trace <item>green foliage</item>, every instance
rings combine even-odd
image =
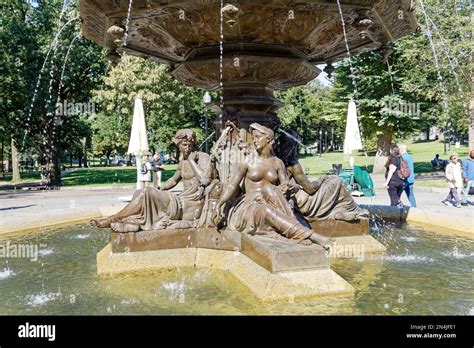
[[[121,154],[127,150],[130,134],[135,96],[141,96],[144,103],[149,144],[156,151],[164,149],[171,153],[175,153],[175,147],[170,141],[178,129],[185,128],[191,128],[196,132],[200,141],[204,140],[204,124],[205,120],[203,100],[204,91],[187,87],[180,82],[172,78],[164,65],[135,57],[125,56],[120,63],[105,76],[103,87],[94,91],[94,99],[100,108],[93,120],[94,136],[94,151],[100,154],[114,150]],[[213,115],[209,114],[210,118],[208,125],[212,125]]]
[[[332,89],[321,85],[318,81],[314,81],[307,85],[295,87],[283,92],[276,92],[276,97],[280,99],[285,105],[278,111],[282,129],[293,129],[302,137],[304,145],[313,144],[320,136],[320,131],[327,132],[331,137],[333,129],[337,138],[343,135],[342,123],[339,117],[335,117],[333,111],[331,101]]]
[[[447,121],[451,123],[450,129],[459,134],[465,134],[467,127],[467,118],[469,99],[470,73],[470,57],[472,46],[469,33],[472,29],[467,2],[449,2],[438,0],[424,0],[427,13],[436,25],[436,30],[429,21],[439,61],[445,96],[440,86],[433,54],[426,36],[428,29],[424,14],[417,8],[417,19],[422,28],[421,32],[406,36],[395,43],[387,65],[383,63],[379,54],[375,52],[367,52],[351,59],[358,91],[356,96],[353,86],[349,64],[347,60],[338,65],[334,84],[334,92],[336,99],[345,101],[352,96],[357,97],[364,139],[368,140],[375,134],[384,134],[396,132],[400,137],[415,131],[425,131],[435,124],[444,129]],[[398,112],[393,110],[394,105],[405,105],[411,108],[408,112]],[[449,109],[444,110],[442,106],[446,100]],[[342,109],[338,114],[345,117]]]
[[[65,101],[69,104],[90,102],[92,88],[98,85],[106,67],[103,50],[95,44],[79,37],[79,24],[77,20],[77,4],[70,2],[64,10],[60,21],[60,14],[63,9],[63,1],[56,0],[36,2],[34,7],[30,1],[20,0],[2,2],[0,29],[0,39],[2,50],[0,81],[2,86],[0,93],[0,114],[3,119],[1,136],[7,141],[12,137],[16,138],[22,153],[35,153],[41,156],[47,152],[57,155],[66,152],[75,154],[80,146],[80,139],[86,136],[89,146],[91,133],[86,114],[64,115],[55,124],[54,117],[57,102],[61,103]],[[64,27],[57,37],[57,46],[53,40],[60,27]]]

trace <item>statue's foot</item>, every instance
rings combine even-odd
[[[321,245],[324,249],[329,250],[329,249],[335,242],[335,240],[334,239],[323,236],[316,233],[314,233],[310,236],[310,240],[315,243]]]
[[[309,239],[303,239],[305,240],[301,240],[298,244],[304,245],[308,246],[313,244],[313,242]]]
[[[359,220],[359,212],[351,211],[347,212],[339,212],[334,215],[334,219],[348,222],[353,222]]]
[[[173,223],[173,228],[182,229],[188,229],[193,227],[193,223],[189,221],[180,221],[174,224]]]
[[[116,223],[112,223],[110,227],[115,232],[123,233],[128,232],[138,232],[140,227],[139,226],[139,225],[127,223],[123,223],[117,222]]]
[[[94,219],[90,221],[90,223],[91,225],[96,227],[103,228],[110,227],[111,225],[111,223],[109,219],[107,218],[104,218],[100,219]]]
[[[363,208],[359,209],[358,213],[358,217],[361,218],[368,218],[366,219],[370,218],[370,214],[368,210],[366,209],[361,209]]]

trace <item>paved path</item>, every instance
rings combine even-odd
[[[30,228],[36,228],[74,221],[78,221],[94,217],[100,216],[99,206],[108,206],[113,207],[123,203],[119,202],[118,197],[131,194],[134,190],[110,189],[94,189],[86,190],[62,190],[58,191],[38,190],[34,190],[0,191],[0,233],[5,233]]]

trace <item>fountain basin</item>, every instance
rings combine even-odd
[[[273,273],[264,268],[242,253],[235,251],[195,248],[174,249],[147,251],[128,253],[112,253],[112,248],[109,244],[97,254],[97,271],[99,275],[109,275],[132,272],[155,271],[174,270],[180,268],[215,269],[229,272],[243,284],[259,299],[263,301],[297,299],[295,298],[328,295],[353,294],[354,288],[335,272],[328,268]]]
[[[387,254],[368,254],[359,258],[330,258],[332,269],[355,288],[355,295],[325,296],[262,302],[243,284],[228,271],[189,267],[180,267],[170,270],[125,273],[108,276],[97,276],[96,254],[110,242],[110,232],[82,224],[63,228],[45,229],[32,234],[0,237],[0,246],[9,241],[14,244],[39,245],[39,258],[35,263],[28,258],[0,258],[0,315],[7,315],[230,315],[460,315],[474,315],[474,283],[471,276],[474,265],[474,245],[473,240],[459,236],[433,232],[426,228],[415,228],[409,225],[399,229],[388,224],[376,231],[371,231],[371,236],[387,246]]]

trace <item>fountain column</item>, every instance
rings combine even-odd
[[[224,45],[222,80],[220,74],[220,58],[215,47],[199,48],[192,51],[187,60],[176,66],[172,73],[175,78],[189,85],[223,93],[223,107],[219,98],[214,102],[213,109],[217,115],[222,114],[222,118],[216,121],[216,129],[220,131],[227,120],[234,121],[243,128],[248,128],[251,123],[256,122],[273,129],[277,128],[279,124],[277,113],[282,104],[274,95],[274,90],[284,90],[294,86],[309,82],[318,76],[320,70],[306,60],[301,52],[289,46],[273,44],[252,44],[241,43]]]

